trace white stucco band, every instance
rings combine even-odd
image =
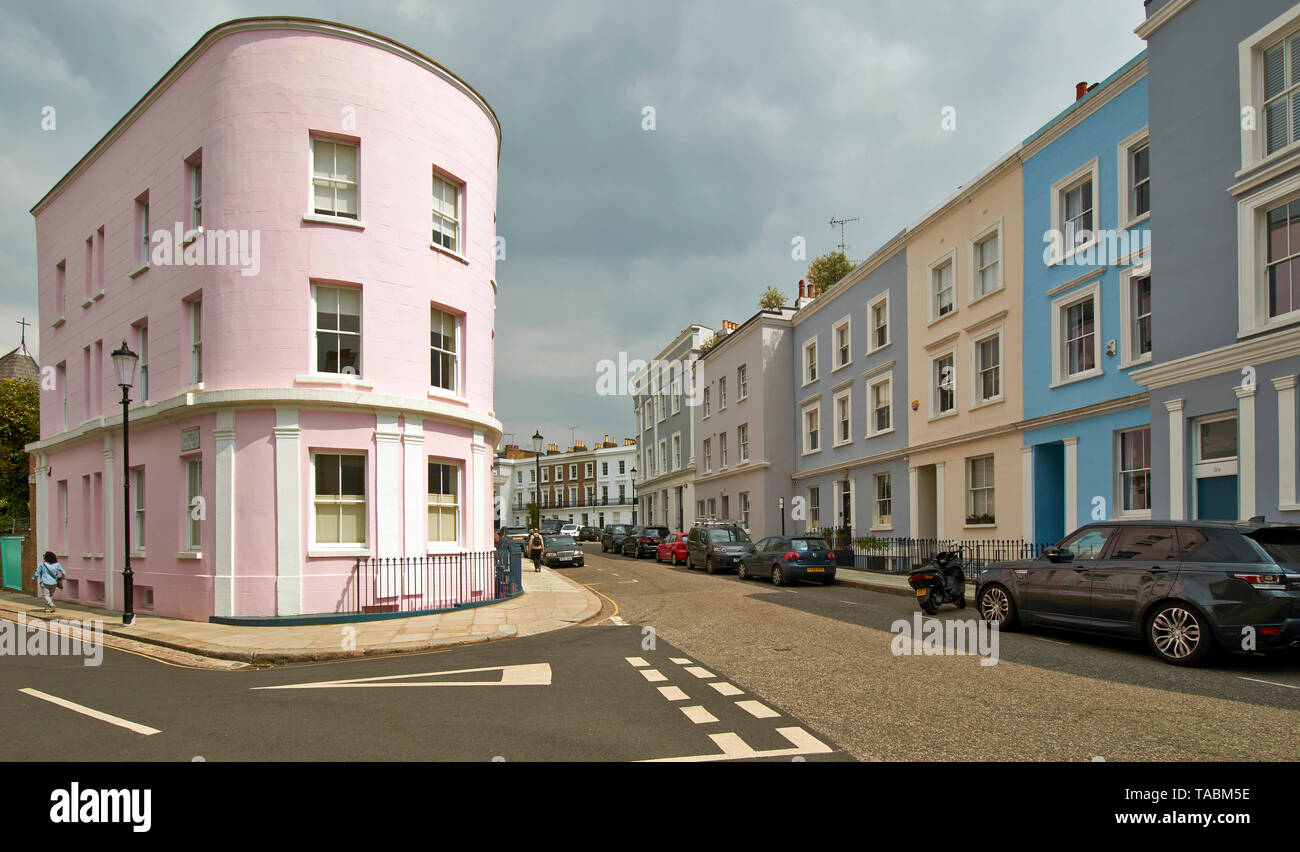
[[[302,552],[300,510],[301,460],[299,414],[297,408],[276,408],[276,424],[274,428],[275,458],[276,552],[276,615],[300,615],[302,608]]]
[[[404,471],[404,557],[424,556],[426,552],[423,512],[426,498],[424,488],[426,473],[425,442],[422,420],[406,417],[402,437],[402,448]]]
[[[214,615],[229,616],[235,614],[234,550],[235,486],[235,411],[227,409],[217,411],[214,431],[216,472],[215,491],[215,504],[207,515],[214,520]]]
[[[1166,401],[1165,406],[1168,413],[1169,447],[1170,520],[1185,520],[1184,447],[1184,400],[1180,398]]]
[[[375,521],[377,533],[378,554],[399,554],[402,543],[402,520],[400,502],[403,494],[402,485],[401,435],[396,414],[376,414],[375,435]]]
[[[1256,433],[1255,400],[1257,385],[1252,384],[1234,388],[1238,401],[1239,467],[1238,485],[1239,489],[1239,517],[1248,518],[1255,516],[1256,448]]]
[[[1278,395],[1279,500],[1279,509],[1283,511],[1293,511],[1300,510],[1297,500],[1296,444],[1297,440],[1296,422],[1296,397],[1297,375],[1274,378],[1273,383]]]

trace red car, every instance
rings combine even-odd
[[[678,532],[670,534],[665,540],[658,544],[656,550],[656,561],[661,564],[666,561],[670,561],[674,565],[685,563],[687,558],[687,533]]]

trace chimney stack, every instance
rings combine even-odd
[[[1080,100],[1086,96],[1090,87],[1086,81],[1081,81],[1076,84],[1076,101]]]
[[[805,282],[802,278],[798,283],[798,298],[802,300],[805,296]]]

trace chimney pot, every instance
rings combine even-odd
[[[1080,100],[1085,97],[1089,90],[1089,84],[1085,81],[1081,81],[1076,84],[1076,101]]]
[[[805,282],[802,278],[798,283],[798,298],[802,300],[805,296]]]

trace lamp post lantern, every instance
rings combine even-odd
[[[538,430],[532,437],[533,447],[535,451],[535,500],[537,523],[537,529],[540,529],[541,519],[541,490],[540,467],[540,458],[543,441],[543,437]]]
[[[636,493],[636,481],[637,469],[634,462],[630,468],[632,491],[632,525],[636,527],[637,519],[637,513],[638,499]]]
[[[123,472],[124,498],[123,509],[124,529],[123,610],[122,621],[124,625],[132,625],[135,619],[133,603],[133,574],[130,561],[131,547],[131,534],[129,440],[129,391],[133,387],[139,356],[129,349],[124,339],[121,347],[111,354],[118,384],[122,388]]]

